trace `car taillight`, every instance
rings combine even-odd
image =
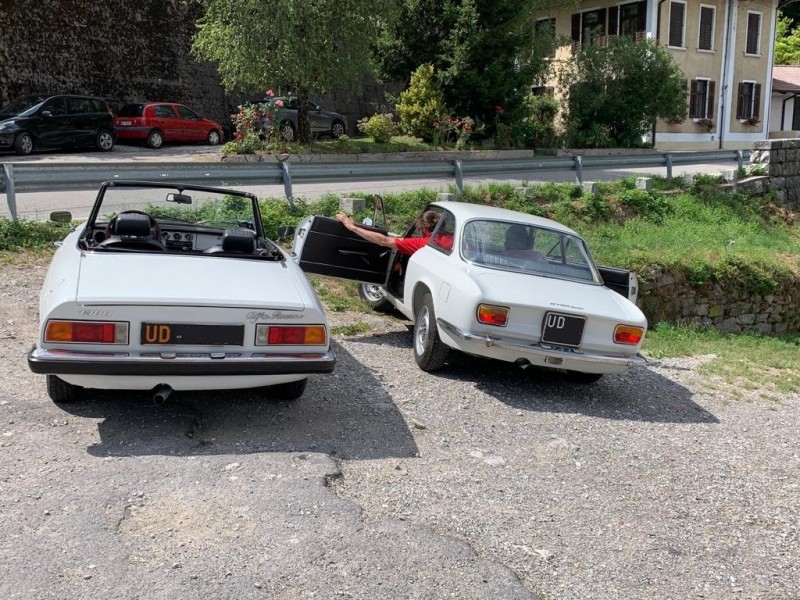
[[[505,326],[508,320],[509,308],[505,307],[482,304],[477,307],[477,318],[480,323],[497,326]]]
[[[644,329],[640,327],[625,325],[619,325],[615,328],[614,337],[615,343],[632,345],[636,345],[641,341],[644,334]]]
[[[129,327],[127,322],[70,321],[65,320],[48,320],[45,330],[44,342],[57,343],[85,343],[108,344],[127,344]]]
[[[327,334],[325,326],[321,325],[295,326],[280,326],[261,324],[256,325],[256,345],[260,346],[265,345],[325,345],[327,342]]]

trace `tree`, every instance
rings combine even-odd
[[[378,45],[378,55],[381,72],[386,78],[407,83],[411,74],[420,65],[430,62],[443,85],[446,105],[458,114],[473,116],[490,123],[497,113],[498,105],[507,113],[520,105],[531,84],[544,74],[549,64],[536,49],[543,36],[533,36],[534,14],[549,4],[564,6],[565,2],[551,2],[544,0],[399,0],[400,15],[394,28],[388,28]]]
[[[567,114],[566,121],[569,136],[579,145],[586,146],[616,145],[623,147],[640,146],[642,136],[651,130],[658,118],[669,120],[685,118],[687,111],[687,98],[685,77],[668,52],[651,40],[635,41],[627,37],[611,38],[606,46],[586,45],[575,55],[575,59],[558,66],[561,89],[568,90]]]
[[[790,17],[783,17],[778,20],[777,27],[774,60],[775,64],[784,65],[792,65],[800,63],[800,27],[795,26]]]
[[[229,0],[196,0],[205,8],[205,14],[198,22],[198,30],[193,41],[193,50],[199,58],[216,61],[223,85],[228,89],[259,89],[279,83],[288,85],[299,99],[298,120],[300,142],[308,142],[311,136],[308,114],[308,93],[321,94],[343,89],[354,90],[370,67],[370,47],[377,39],[380,31],[392,22],[396,4],[393,0]]]

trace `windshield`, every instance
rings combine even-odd
[[[505,221],[483,220],[472,220],[465,225],[461,246],[462,255],[466,260],[489,267],[526,273],[599,283],[600,279],[584,241],[575,235],[542,227]]]
[[[39,97],[26,97],[11,102],[0,109],[0,114],[7,115],[19,115],[23,113],[27,113],[29,114],[35,111],[43,101],[43,99]]]

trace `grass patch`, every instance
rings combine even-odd
[[[370,332],[372,328],[369,324],[362,322],[348,325],[333,326],[332,331],[332,335],[339,335],[350,336],[362,334]]]
[[[362,301],[358,295],[356,283],[317,275],[309,275],[308,278],[315,290],[321,302],[325,305],[326,309],[332,312],[344,312],[348,311],[363,312],[369,310],[366,304]]]

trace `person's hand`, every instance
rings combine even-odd
[[[341,222],[342,222],[344,226],[348,229],[352,229],[356,226],[353,220],[349,215],[342,213],[338,213],[335,218]]]

